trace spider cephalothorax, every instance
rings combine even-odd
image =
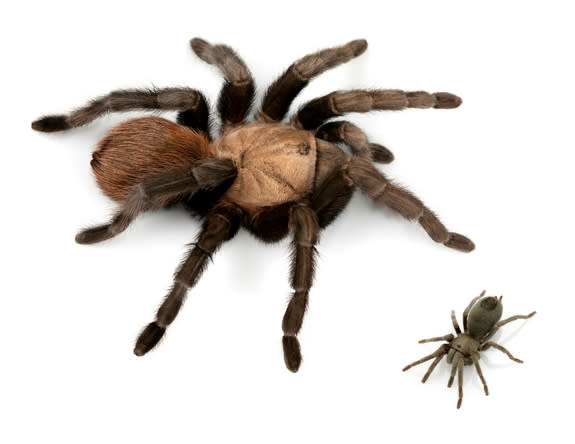
[[[301,327],[314,272],[315,249],[320,230],[334,220],[347,204],[356,186],[374,201],[420,223],[432,239],[448,247],[467,252],[475,247],[467,237],[448,230],[416,196],[390,182],[375,166],[373,162],[389,163],[394,157],[385,147],[370,142],[359,128],[345,120],[328,121],[350,112],[412,108],[455,108],[462,102],[457,96],[447,93],[406,92],[398,90],[359,90],[337,91],[307,103],[295,113],[288,124],[283,121],[293,100],[314,76],[363,54],[367,46],[366,40],[356,40],[342,46],[323,50],[296,61],[268,88],[258,112],[249,119],[255,89],[251,74],[239,56],[227,45],[212,45],[201,39],[193,39],[190,46],[201,59],[219,68],[226,80],[217,103],[221,124],[219,137],[213,139],[209,129],[209,108],[203,94],[190,88],[114,91],[67,115],[46,116],[32,123],[32,129],[47,132],[65,130],[81,126],[108,112],[141,109],[178,111],[177,124],[159,117],[145,117],[127,121],[112,129],[94,152],[92,165],[99,187],[119,204],[119,209],[109,223],[84,230],[76,236],[77,243],[88,244],[111,238],[124,230],[140,212],[180,202],[204,220],[200,233],[175,274],[174,282],[156,316],[140,335],[134,350],[136,355],[144,355],[156,345],[181,308],[188,289],[194,286],[212,254],[242,226],[266,242],[278,241],[291,231],[293,237],[291,281],[293,294],[282,322],[284,355],[288,369],[297,371],[302,360],[297,336]],[[353,154],[347,153],[334,143],[346,144]]]
[[[452,365],[450,377],[448,383],[448,387],[452,386],[456,371],[458,374],[458,382],[459,396],[456,408],[460,408],[463,395],[462,387],[463,379],[463,365],[474,365],[484,387],[485,395],[490,394],[479,364],[480,352],[493,347],[503,352],[512,360],[519,363],[524,362],[512,356],[508,350],[500,345],[490,340],[500,327],[514,320],[531,318],[536,312],[525,315],[516,315],[501,321],[502,311],[501,297],[484,297],[485,291],[479,296],[475,297],[463,312],[463,331],[462,333],[453,310],[451,314],[451,319],[457,336],[450,334],[443,336],[420,340],[419,343],[423,343],[439,341],[448,341],[442,345],[433,353],[406,366],[403,371],[432,359],[434,359],[421,381],[425,383],[439,362],[447,354],[447,362]]]

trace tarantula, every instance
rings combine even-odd
[[[459,396],[456,408],[461,408],[463,394],[462,387],[464,365],[474,365],[484,388],[485,395],[489,394],[486,382],[479,364],[480,352],[492,347],[503,352],[512,360],[519,363],[523,363],[523,361],[514,357],[506,348],[490,340],[501,326],[518,319],[527,319],[535,315],[535,311],[527,315],[516,315],[501,321],[502,309],[501,297],[484,297],[484,291],[472,300],[463,312],[463,334],[456,319],[455,311],[451,310],[451,319],[457,336],[450,334],[443,336],[420,340],[419,343],[423,343],[439,341],[447,341],[447,344],[443,344],[433,353],[404,367],[402,371],[406,371],[415,366],[430,360],[434,359],[422,379],[422,383],[425,383],[435,368],[445,355],[447,355],[447,363],[452,364],[450,377],[448,381],[448,387],[452,386],[456,370],[458,374],[458,390]]]
[[[124,231],[140,212],[179,203],[204,218],[200,232],[175,273],[173,284],[157,312],[155,321],[146,326],[136,341],[134,352],[139,357],[151,350],[159,341],[180,310],[188,290],[196,284],[213,253],[243,226],[264,242],[276,242],[292,232],[291,285],[293,292],[282,322],[284,359],[289,370],[296,372],[301,364],[300,344],[296,336],[301,328],[314,273],[314,264],[319,232],[334,220],[348,204],[354,188],[358,187],[375,202],[419,223],[433,240],[451,248],[466,252],[473,250],[474,244],[467,237],[447,230],[431,210],[409,191],[395,185],[375,167],[374,162],[389,163],[394,157],[386,147],[369,142],[362,130],[346,120],[328,121],[348,113],[411,108],[455,108],[461,104],[461,98],[449,93],[406,92],[398,90],[358,90],[336,91],[307,103],[296,112],[288,123],[283,121],[294,98],[317,75],[357,57],[367,49],[366,40],[354,40],[342,46],[322,50],[297,60],[268,88],[257,112],[249,119],[255,90],[254,82],[248,68],[236,52],[226,45],[213,45],[196,37],[189,42],[197,56],[220,70],[225,80],[217,105],[221,125],[218,137],[213,138],[209,126],[209,106],[203,94],[192,88],[134,89],[113,91],[68,114],[45,116],[31,123],[33,129],[45,132],[60,131],[83,126],[106,113],[138,109],[168,111],[178,111],[177,123],[158,117],[143,117],[120,123],[97,145],[91,164],[99,187],[120,206],[108,223],[83,230],[76,235],[76,243],[90,244],[109,239]],[[353,154],[345,153],[338,144],[347,145]]]

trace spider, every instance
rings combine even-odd
[[[489,395],[488,387],[479,364],[480,352],[492,347],[504,353],[512,360],[519,363],[523,363],[523,361],[514,357],[506,348],[490,340],[501,326],[518,319],[527,319],[535,315],[535,311],[527,315],[516,315],[500,321],[502,314],[502,297],[497,298],[493,296],[485,297],[485,290],[480,295],[471,300],[462,315],[464,329],[462,333],[456,318],[455,311],[451,310],[451,319],[457,336],[450,334],[443,336],[420,340],[419,343],[423,343],[439,341],[447,341],[446,345],[442,344],[435,352],[404,367],[402,371],[406,371],[415,366],[430,360],[434,359],[422,379],[422,383],[425,383],[435,368],[445,355],[447,355],[447,363],[452,364],[450,376],[447,387],[452,387],[456,371],[458,375],[458,396],[457,409],[461,407],[463,395],[462,386],[464,365],[474,365],[484,388],[485,395]]]
[[[31,123],[34,130],[45,132],[61,131],[83,126],[106,113],[139,109],[177,112],[177,123],[156,116],[142,117],[119,123],[98,145],[91,162],[97,183],[103,192],[120,205],[109,222],[80,231],[75,238],[79,244],[91,244],[112,238],[125,230],[140,212],[180,203],[204,220],[199,233],[175,273],[172,285],[152,322],[144,328],[135,344],[134,353],[139,357],[154,348],[176,317],[190,288],[194,287],[215,251],[243,226],[263,242],[275,242],[292,233],[291,286],[293,291],[282,322],[284,359],[288,369],[296,373],[302,360],[298,336],[302,323],[314,274],[314,263],[320,230],[329,225],[346,207],[356,186],[376,203],[419,223],[433,240],[453,249],[468,252],[474,249],[474,243],[464,235],[448,231],[432,211],[410,192],[394,184],[374,166],[374,162],[390,163],[394,156],[386,147],[370,142],[362,130],[346,120],[330,120],[352,112],[414,108],[457,108],[462,99],[450,93],[405,92],[400,90],[339,90],[306,103],[287,122],[283,120],[294,98],[317,75],[361,55],[367,49],[367,42],[361,39],[310,54],[294,62],[266,91],[257,112],[250,114],[255,91],[254,81],[245,63],[233,49],[223,44],[213,45],[198,37],[189,42],[197,57],[221,70],[225,81],[216,106],[221,123],[217,138],[210,132],[208,103],[202,93],[192,88],[139,89],[117,90],[96,99],[68,114],[45,116]],[[351,154],[343,150],[341,144],[349,147]]]

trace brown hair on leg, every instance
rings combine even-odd
[[[367,49],[367,40],[358,39],[339,47],[325,49],[306,56],[293,63],[267,90],[263,100],[260,118],[267,121],[281,121],[288,111],[289,107],[294,99],[304,87],[308,84],[311,79],[327,70],[344,63],[362,54]]]
[[[234,206],[221,204],[213,209],[204,222],[196,241],[175,273],[173,285],[157,312],[155,321],[149,324],[141,333],[135,345],[134,352],[137,356],[142,356],[155,347],[165,332],[167,327],[173,322],[183,304],[188,290],[195,286],[213,253],[226,241],[231,239],[238,231],[241,215],[241,210]]]
[[[341,116],[346,113],[353,112],[363,113],[375,110],[402,110],[406,108],[457,108],[462,102],[459,97],[449,93],[429,93],[421,91],[413,92],[406,92],[398,90],[381,89],[383,90],[359,90],[337,91],[311,101],[302,106],[292,119],[292,123],[295,127],[310,130],[316,129],[324,122],[333,117]]]
[[[141,109],[146,110],[171,110],[182,111],[187,110],[191,112],[205,108],[205,99],[199,91],[189,88],[166,88],[164,89],[137,89],[117,90],[91,101],[85,106],[79,108],[68,115],[55,115],[43,117],[33,122],[31,127],[35,130],[45,132],[61,131],[82,126],[109,112],[118,112]]]
[[[294,292],[282,320],[284,357],[287,368],[293,372],[297,372],[301,363],[301,355],[299,342],[296,336],[300,331],[307,306],[309,291],[313,281],[316,251],[315,246],[318,240],[319,232],[319,227],[315,213],[310,207],[304,204],[297,204],[291,209],[290,224],[293,235],[291,273],[291,285]]]
[[[252,104],[255,93],[255,86],[250,72],[245,63],[233,49],[226,45],[219,44],[213,45],[202,39],[198,38],[193,38],[190,43],[193,50],[197,56],[207,63],[215,66],[220,70],[224,77],[225,83],[220,93],[218,101],[218,110],[221,117],[223,126],[222,130],[229,126],[236,126],[243,123]]]
[[[466,237],[457,233],[449,232],[439,220],[415,195],[404,189],[392,184],[369,160],[354,156],[350,160],[345,171],[349,178],[364,192],[377,203],[381,203],[397,212],[409,220],[417,220],[433,240],[451,248],[466,252],[472,251],[475,247],[472,241]]]
[[[355,155],[366,158],[375,162],[388,163],[392,162],[394,158],[393,153],[385,147],[381,145],[369,142],[367,137],[362,130],[350,122],[346,121],[329,122],[321,126],[316,132],[315,137],[331,142],[342,142],[348,145]]]

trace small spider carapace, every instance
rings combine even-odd
[[[519,363],[524,362],[516,358],[505,348],[490,340],[501,326],[518,319],[526,319],[535,315],[535,311],[527,315],[516,315],[501,321],[502,311],[501,297],[484,297],[485,290],[480,295],[474,298],[463,312],[463,333],[460,328],[454,311],[451,312],[451,319],[457,336],[450,334],[443,336],[420,340],[419,343],[423,343],[439,341],[448,341],[442,345],[433,353],[404,367],[403,371],[430,360],[434,359],[422,379],[422,383],[425,383],[435,368],[445,355],[447,355],[447,362],[452,365],[450,377],[448,383],[448,387],[452,386],[456,371],[458,374],[458,390],[459,394],[457,408],[461,406],[463,394],[462,387],[464,365],[474,364],[479,377],[483,384],[485,395],[489,394],[487,385],[479,364],[480,352],[493,347],[503,352],[512,360]]]
[[[372,110],[401,110],[407,108],[456,108],[462,103],[458,96],[448,93],[406,92],[398,90],[359,90],[337,91],[307,103],[296,112],[288,123],[283,121],[294,98],[316,75],[361,55],[367,47],[366,40],[356,40],[339,47],[322,50],[296,61],[268,88],[255,116],[249,117],[255,89],[250,72],[239,56],[227,45],[212,45],[197,37],[191,41],[191,47],[202,60],[219,68],[225,80],[217,105],[221,124],[219,137],[212,138],[209,127],[209,106],[200,91],[188,88],[113,91],[68,114],[46,116],[32,123],[32,129],[45,132],[60,131],[83,126],[105,113],[138,109],[169,111],[178,111],[177,124],[159,117],[142,117],[119,124],[100,142],[91,162],[99,188],[120,205],[118,211],[108,223],[81,231],[76,237],[77,243],[90,244],[109,239],[125,230],[139,213],[180,202],[193,213],[204,217],[202,228],[175,274],[173,284],[153,321],[144,329],[136,343],[134,353],[140,357],[151,350],[159,341],[180,310],[188,290],[195,285],[213,253],[243,226],[265,242],[276,242],[292,232],[292,252],[291,283],[293,293],[282,322],[284,358],[289,371],[297,371],[301,362],[300,346],[296,336],[300,330],[314,273],[315,250],[320,230],[333,221],[347,205],[356,186],[375,202],[419,223],[433,240],[451,248],[466,252],[473,250],[474,245],[467,237],[447,230],[431,210],[410,192],[391,183],[372,163],[393,161],[393,154],[383,146],[369,142],[362,130],[346,120],[329,121],[351,112],[368,112]],[[337,145],[346,145],[351,151],[351,156]]]

